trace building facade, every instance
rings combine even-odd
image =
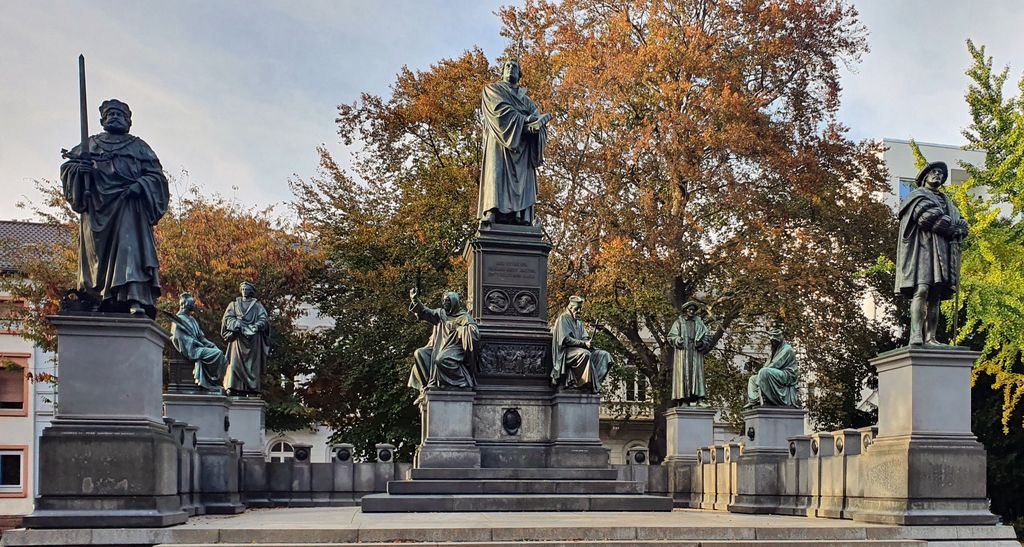
[[[23,336],[18,325],[12,318],[17,309],[28,304],[5,293],[0,293],[0,529],[18,524],[22,516],[32,511],[38,482],[34,471],[38,465],[37,441],[39,434],[53,417],[56,397],[56,369],[55,354],[43,351]],[[53,225],[27,222],[0,221],[0,274],[10,279],[20,277],[15,254],[36,245],[52,245],[63,237],[60,228]]]

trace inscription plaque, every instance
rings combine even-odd
[[[485,284],[495,284],[529,286],[540,285],[540,278],[539,258],[534,257],[521,257],[506,255],[484,255],[483,280]]]

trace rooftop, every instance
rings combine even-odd
[[[0,273],[11,273],[16,271],[15,262],[15,252],[21,247],[28,245],[46,245],[62,243],[66,238],[63,228],[59,225],[46,223],[19,221],[0,220]]]

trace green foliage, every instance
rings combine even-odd
[[[984,167],[962,164],[970,176],[964,183],[948,187],[950,195],[970,225],[970,235],[963,243],[960,309],[954,309],[954,301],[946,302],[943,307],[947,320],[960,313],[966,320],[955,341],[975,346],[983,352],[975,367],[975,374],[987,374],[993,377],[992,387],[1003,393],[1003,431],[1010,431],[1015,410],[1024,396],[1024,370],[1021,365],[1024,354],[1024,254],[1020,251],[1024,236],[1024,135],[1024,101],[1020,96],[1004,97],[1002,89],[1008,75],[1008,68],[994,73],[992,58],[985,53],[985,49],[968,40],[967,48],[974,62],[966,72],[971,80],[966,96],[973,122],[962,132],[968,141],[967,148],[986,150]],[[1017,86],[1024,92],[1024,77]]]
[[[324,410],[323,421],[336,430],[337,439],[352,443],[363,457],[371,457],[374,443],[389,441],[398,446],[398,457],[408,460],[419,438],[419,414],[414,402],[416,391],[406,387],[413,351],[426,343],[431,329],[408,313],[408,289],[418,287],[424,303],[437,308],[442,292],[452,289],[466,296],[466,272],[460,256],[464,245],[475,228],[476,184],[480,164],[479,127],[476,112],[481,87],[496,77],[478,48],[452,60],[444,60],[423,72],[401,71],[388,100],[366,94],[356,104],[339,106],[339,136],[344,143],[361,142],[363,147],[355,163],[356,179],[342,171],[326,151],[321,149],[320,175],[309,181],[294,181],[295,207],[305,230],[316,239],[327,261],[314,275],[312,302],[337,323],[313,345],[320,347],[313,364],[317,372],[308,392],[310,403]]]

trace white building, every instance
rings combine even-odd
[[[34,470],[38,467],[37,440],[40,433],[53,417],[55,396],[54,384],[44,381],[32,381],[29,376],[36,379],[56,376],[55,355],[43,351],[21,335],[16,324],[3,323],[0,327],[0,529],[20,523],[20,517],[31,512],[38,482]],[[36,244],[46,245],[58,242],[63,236],[59,227],[37,223],[0,221],[0,276],[20,276],[13,264],[14,249]],[[0,316],[10,317],[11,311],[26,304],[0,292]]]

